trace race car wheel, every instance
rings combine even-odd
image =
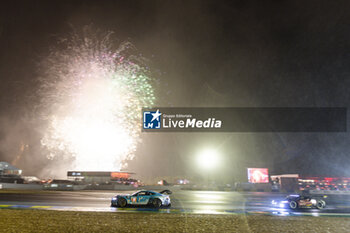
[[[297,209],[298,205],[296,201],[290,201],[289,204],[290,208],[293,209]]]
[[[127,201],[123,198],[119,198],[117,202],[118,206],[121,207],[126,207],[127,203]]]
[[[316,208],[319,209],[323,209],[324,207],[324,203],[322,201],[318,201],[316,205]]]
[[[162,204],[161,200],[157,199],[154,199],[153,202],[153,206],[156,208],[160,208]]]
[[[117,205],[111,204],[111,207],[117,207]]]

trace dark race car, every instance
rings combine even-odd
[[[314,197],[306,196],[297,194],[295,195],[288,195],[285,199],[285,200],[279,202],[275,201],[272,201],[272,203],[275,207],[284,208],[296,209],[303,208],[313,208],[322,209],[326,207],[326,203],[323,199]]]

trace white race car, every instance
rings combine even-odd
[[[169,190],[164,190],[160,192],[150,191],[146,190],[142,190],[136,192],[132,194],[121,195],[117,195],[111,199],[111,207],[125,207],[128,205],[136,206],[137,205],[149,205],[158,208],[162,206],[170,207],[171,205],[170,197],[169,196],[172,192]]]

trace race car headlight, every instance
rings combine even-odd
[[[278,203],[274,200],[273,199],[271,203],[274,205]]]
[[[318,202],[314,199],[311,199],[311,203],[314,205]]]
[[[115,197],[113,197],[112,200],[114,200],[114,201],[118,199]]]
[[[285,205],[286,204],[281,202],[279,205],[280,208],[283,208]]]

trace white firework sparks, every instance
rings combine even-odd
[[[75,156],[75,164],[70,168],[85,170],[119,170],[126,159],[131,159],[139,141],[141,108],[152,106],[155,99],[152,85],[145,68],[137,63],[134,58],[126,55],[130,44],[124,44],[121,49],[114,50],[108,35],[100,38],[91,38],[91,33],[86,33],[82,36],[74,36],[68,40],[63,40],[61,49],[57,50],[49,56],[45,62],[46,72],[42,82],[43,104],[46,110],[45,115],[49,123],[41,142],[50,152],[48,158],[53,158],[59,156]]]

